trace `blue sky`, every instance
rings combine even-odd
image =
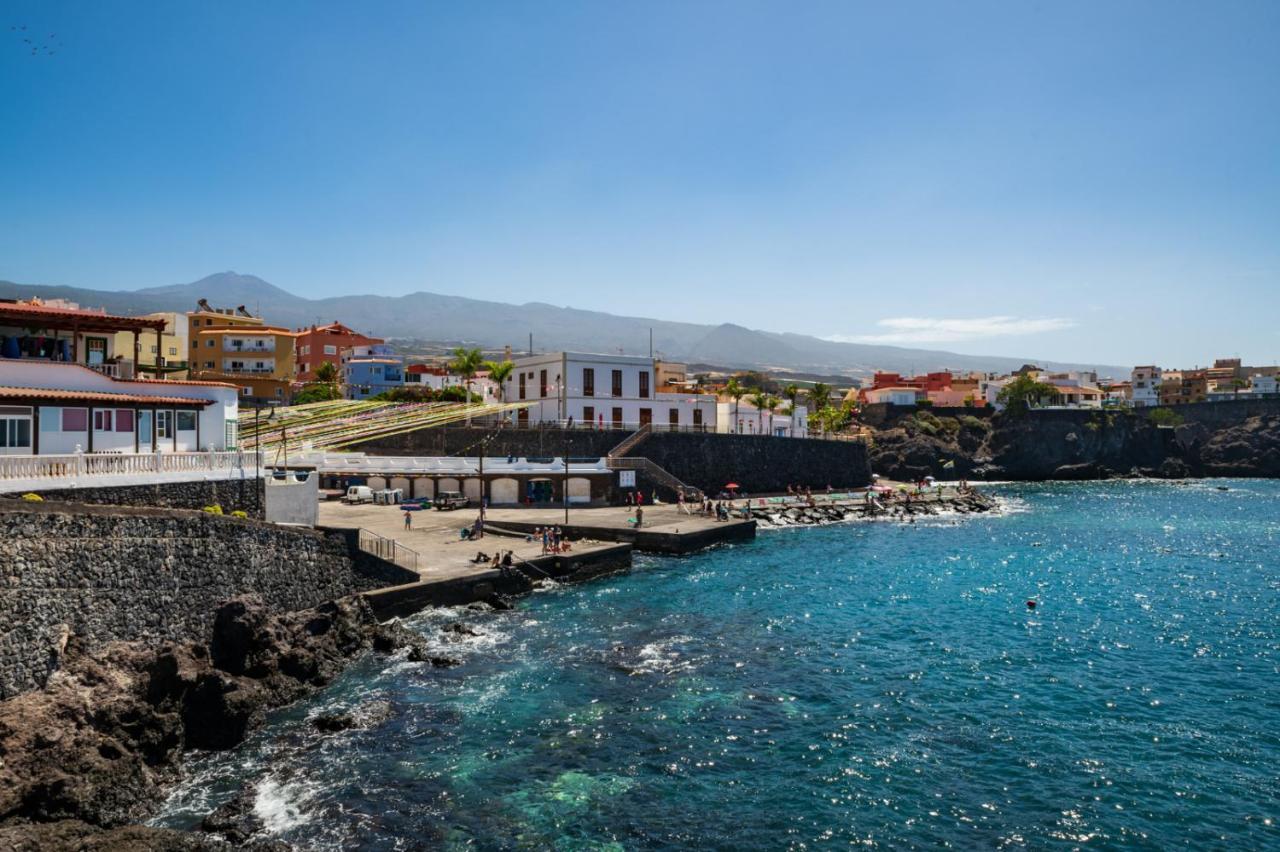
[[[1237,354],[1254,363],[1280,361],[1280,2],[916,3],[586,2],[14,2],[0,4],[0,279],[118,289],[186,282],[226,268],[258,275],[301,296],[425,290],[517,302],[534,300],[618,312],[991,354],[1177,366]]]

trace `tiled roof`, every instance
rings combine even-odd
[[[128,317],[87,310],[55,307],[22,303],[0,302],[0,318],[11,317],[34,317],[63,318],[70,320],[78,320],[93,324],[119,324],[128,327],[162,327],[166,321],[158,318],[138,317]]]
[[[212,404],[212,400],[181,397],[153,396],[132,394],[22,387],[0,386],[0,399],[49,400],[60,400],[82,402],[131,403],[148,404],[201,405]]]

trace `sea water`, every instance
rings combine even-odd
[[[463,665],[446,671],[387,657],[366,657],[321,695],[281,713],[238,750],[196,758],[158,823],[186,827],[248,784],[269,834],[303,848],[654,849],[814,849],[852,846],[983,848],[1280,848],[1280,483],[1204,480],[1193,484],[1134,482],[1000,487],[1003,512],[988,516],[763,531],[755,541],[683,558],[640,557],[628,575],[533,594],[513,612],[433,611],[407,622]],[[391,715],[369,728],[324,736],[311,729],[309,714],[388,702]],[[461,619],[484,635],[446,639],[438,628]]]

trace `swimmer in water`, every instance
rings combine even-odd
[[[1026,605],[1029,610],[1035,610],[1037,603],[1034,599],[1030,599],[1026,601]]]

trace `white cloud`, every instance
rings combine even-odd
[[[880,333],[859,335],[832,335],[824,339],[839,342],[897,344],[954,343],[988,338],[1032,335],[1075,327],[1075,321],[1067,318],[1024,318],[1008,316],[991,316],[974,318],[940,318],[906,317],[881,319],[875,325],[886,330]]]

